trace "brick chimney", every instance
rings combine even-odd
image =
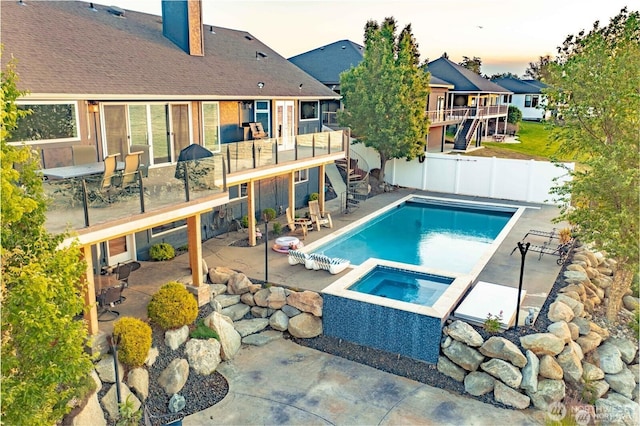
[[[162,11],[163,35],[174,43],[188,54],[194,56],[204,56],[204,49],[202,15],[202,0],[162,0]]]

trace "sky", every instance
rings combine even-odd
[[[568,35],[591,29],[596,20],[604,26],[628,4],[629,0],[483,0],[344,0],[340,1],[312,0],[203,0],[203,24],[246,31],[286,58],[341,40],[348,40],[364,45],[363,37],[366,21],[373,20],[380,23],[387,17],[395,17],[399,31],[410,23],[422,60],[435,60],[445,52],[453,62],[461,62],[464,56],[482,59],[481,73],[488,75],[510,72],[522,77],[530,62],[536,62],[540,56],[549,55],[553,57]],[[122,8],[161,15],[161,0],[108,0],[97,4],[114,5]]]

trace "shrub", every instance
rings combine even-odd
[[[309,201],[319,200],[319,194],[316,192],[309,194]]]
[[[172,259],[175,257],[175,251],[172,245],[164,242],[155,244],[150,247],[149,254],[152,260],[156,261],[160,261]]]
[[[177,328],[193,323],[197,316],[198,312],[198,305],[196,300],[182,284],[174,281],[163,285],[158,292],[154,294],[147,307],[148,317],[155,323],[165,330]]]
[[[247,215],[245,215],[241,218],[240,222],[243,228],[247,229],[249,224],[249,219]]]
[[[190,333],[190,337],[194,339],[208,339],[213,338],[219,340],[219,337],[216,332],[204,324],[204,320],[200,319],[197,323],[195,328]]]
[[[275,235],[280,235],[282,232],[282,224],[278,222],[274,222],[273,225],[273,231]]]
[[[131,367],[138,367],[143,365],[147,357],[152,344],[152,332],[150,326],[146,323],[139,319],[131,317],[122,317],[115,322],[113,334],[119,338],[119,347],[118,358],[124,364]]]
[[[263,208],[262,214],[263,220],[265,216],[267,216],[269,221],[271,221],[276,218],[276,213],[275,209],[271,208],[265,208],[264,210]]]
[[[503,310],[498,315],[494,315],[489,312],[483,324],[483,328],[487,331],[491,333],[495,333],[501,330],[501,323],[503,315]]]
[[[633,318],[632,319],[628,324],[629,326],[636,336],[640,333],[640,310],[636,309],[633,314]]]
[[[507,119],[508,123],[517,123],[522,120],[522,111],[517,107],[511,104],[508,108],[508,114]]]

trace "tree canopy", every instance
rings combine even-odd
[[[18,116],[23,113],[16,108],[15,100],[24,94],[16,88],[17,76],[13,60],[1,74],[2,95],[4,100],[1,115],[1,186],[2,190],[1,219],[2,223],[0,255],[2,278],[0,286],[2,341],[1,351],[2,361],[1,413],[4,424],[50,425],[59,422],[70,409],[68,402],[79,395],[80,384],[90,379],[91,360],[83,349],[87,335],[83,321],[73,318],[83,311],[82,278],[86,268],[78,247],[57,249],[64,235],[50,235],[44,228],[46,205],[41,176],[36,172],[40,168],[38,158],[27,146],[13,146],[6,143],[8,135],[15,129]]]
[[[544,56],[540,56],[537,62],[530,62],[528,67],[525,71],[524,77],[528,77],[528,78],[541,81],[545,81],[548,79],[549,73],[548,69],[553,60],[549,54]]]
[[[629,288],[634,273],[638,271],[639,251],[639,173],[640,97],[640,13],[623,10],[604,28],[597,21],[590,32],[568,36],[558,51],[556,61],[549,65],[548,89],[543,90],[548,99],[548,109],[554,113],[552,136],[560,143],[559,154],[579,154],[585,167],[572,172],[573,180],[563,187],[554,188],[556,192],[568,202],[560,218],[577,225],[580,238],[584,241],[595,244],[617,260],[618,267],[611,290],[607,314],[610,319],[616,314],[625,291]]]
[[[481,70],[482,62],[481,58],[477,57],[470,58],[466,56],[463,56],[463,60],[458,64],[470,70],[479,75],[481,75]]]
[[[384,168],[387,160],[397,158],[413,159],[424,152],[428,130],[428,119],[425,114],[429,89],[430,76],[419,64],[418,46],[412,33],[411,26],[407,25],[397,37],[395,18],[386,18],[381,25],[374,21],[368,21],[365,27],[365,47],[363,59],[360,64],[341,74],[341,89],[345,110],[338,116],[341,126],[350,127],[357,140],[379,152],[381,164],[381,179],[384,175]]]

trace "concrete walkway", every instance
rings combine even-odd
[[[503,409],[363,365],[301,346],[287,340],[279,339],[261,347],[244,346],[233,360],[222,363],[218,370],[229,382],[230,392],[220,403],[183,419],[183,426],[217,425],[466,425],[544,425],[545,413],[530,409],[522,411]]]

